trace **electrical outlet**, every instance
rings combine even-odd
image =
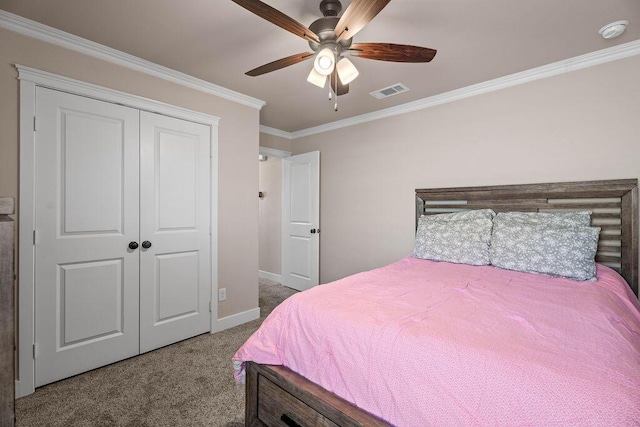
[[[218,301],[222,301],[226,300],[226,288],[220,288],[218,291]]]

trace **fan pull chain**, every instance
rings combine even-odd
[[[334,91],[336,95],[335,103],[334,107],[334,111],[337,112],[338,110],[338,99],[337,88],[338,76],[336,73],[335,77],[334,82],[335,80],[335,87]]]

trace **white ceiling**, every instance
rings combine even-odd
[[[354,38],[354,42],[385,42],[416,45],[437,49],[438,53],[430,64],[402,64],[351,58],[361,74],[350,86],[350,93],[339,98],[339,112],[333,112],[333,103],[328,100],[328,89],[322,89],[305,82],[312,63],[307,61],[259,77],[247,77],[244,72],[264,64],[296,53],[310,51],[305,41],[251,13],[229,0],[0,0],[1,9],[213,83],[267,101],[261,112],[261,125],[292,132],[394,106],[624,43],[640,39],[640,0],[490,0],[393,0]],[[306,26],[320,17],[319,0],[263,0]],[[603,40],[597,31],[606,24],[623,19],[630,21],[629,29],[620,38]],[[384,100],[376,100],[368,93],[400,82],[409,87],[410,91]],[[351,1],[344,0],[343,11]]]

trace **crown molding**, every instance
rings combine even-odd
[[[261,125],[259,132],[291,140],[372,121],[420,110],[510,87],[601,64],[626,58],[640,54],[640,39],[630,42],[531,69],[411,102],[365,114],[320,125],[293,132],[289,132]],[[210,94],[257,109],[264,107],[266,102],[205,81],[82,38],[30,20],[0,9],[0,27],[21,34],[85,54],[184,86]]]
[[[186,119],[194,122],[218,127],[219,117],[172,105],[151,99],[138,96],[59,75],[18,64],[13,64],[18,71],[18,79],[37,85],[97,99],[102,100],[168,116]]]
[[[291,140],[293,137],[291,132],[289,132],[274,128],[262,125],[260,125],[260,133],[268,134],[270,135],[279,137]]]
[[[622,59],[640,54],[640,39],[630,42],[527,70],[440,94],[400,105],[353,117],[336,121],[313,127],[293,132],[286,132],[270,128],[284,138],[295,139],[364,123],[432,107],[522,84]]]
[[[265,101],[234,91],[177,71],[111,48],[42,24],[5,11],[0,10],[0,27],[14,32],[106,61],[181,85],[250,107],[260,109],[266,105]]]

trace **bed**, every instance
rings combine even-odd
[[[278,307],[233,358],[237,381],[246,381],[246,424],[292,426],[409,425],[640,425],[640,308],[638,304],[638,246],[637,179],[582,182],[416,190],[416,225],[421,216],[492,208],[496,212],[551,212],[592,211],[591,225],[601,228],[597,248],[597,281],[577,282],[573,280],[483,266],[438,262],[408,257],[383,268],[361,273],[294,295]]]

